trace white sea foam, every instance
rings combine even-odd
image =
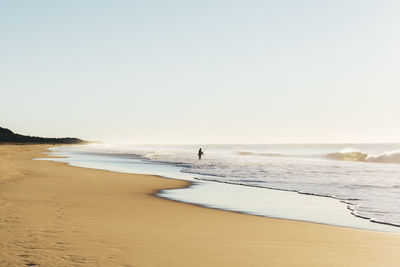
[[[389,151],[377,154],[368,155],[366,159],[366,161],[372,162],[391,163],[400,163],[400,150],[392,150],[394,151]]]

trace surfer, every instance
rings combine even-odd
[[[204,151],[203,153],[202,148],[200,148],[198,152],[198,156],[200,161],[202,156],[203,154],[204,156]]]

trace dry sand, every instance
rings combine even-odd
[[[47,146],[37,145],[0,145],[0,266],[77,266],[81,265],[94,266],[400,266],[400,235],[359,230],[295,221],[266,218],[204,208],[157,198],[151,194],[161,189],[188,186],[187,182],[146,175],[125,174],[67,166],[57,162],[29,160],[35,157],[40,157]]]

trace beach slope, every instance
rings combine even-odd
[[[321,266],[400,266],[400,235],[359,230],[302,222],[266,218],[210,209],[159,198],[151,195],[161,189],[183,187],[189,182],[144,175],[126,174],[67,166],[60,162],[30,160],[36,157],[42,157],[47,145],[0,145],[0,266],[69,266],[73,265],[98,266]]]

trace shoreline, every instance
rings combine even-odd
[[[7,265],[98,265],[102,266],[124,264],[130,266],[258,266],[262,265],[355,266],[400,265],[400,257],[397,252],[400,245],[400,238],[397,234],[368,231],[297,221],[270,218],[214,209],[169,200],[153,195],[162,190],[189,186],[191,182],[150,175],[129,174],[71,166],[59,162],[31,160],[41,156],[47,146],[29,145],[14,147],[3,144],[0,148],[0,230],[2,237],[0,244],[0,263]]]
[[[374,224],[376,224],[388,226],[395,227],[400,229],[400,225],[392,223],[386,222],[377,221],[372,219],[368,217],[362,216],[355,213],[355,209],[350,206],[354,205],[345,200],[332,196],[321,195],[310,193],[306,193],[294,190],[285,189],[281,189],[270,187],[264,187],[253,185],[249,185],[219,181],[209,180],[205,180],[193,178],[200,181],[206,181],[224,184],[241,186],[245,186],[264,189],[285,192],[295,193],[301,195],[317,197],[324,198],[333,199],[339,201],[339,202],[347,205],[346,209],[349,210],[351,215],[358,218],[363,219]],[[306,222],[321,224],[336,226],[340,226],[341,225],[337,225],[326,223],[322,223],[309,221],[305,221]],[[345,227],[355,229],[370,230],[370,229],[357,228],[355,227],[341,226]],[[256,216],[261,216],[269,218],[280,218],[278,217],[269,217],[269,216],[250,214]],[[289,220],[300,221],[304,221],[300,219],[296,220],[297,219],[287,219]],[[248,214],[248,213],[239,212],[239,213]],[[382,230],[371,230],[373,231],[380,231]],[[202,207],[207,207],[206,205]],[[280,219],[285,219],[284,217]],[[163,177],[166,178],[168,177]],[[187,202],[182,202],[185,203]]]
[[[74,150],[57,147],[49,150],[51,155],[65,157],[61,158],[49,158],[55,161],[63,162],[71,166],[77,166],[87,168],[114,171],[123,173],[148,174],[178,180],[189,181],[193,184],[184,189],[161,190],[156,196],[184,203],[188,203],[202,207],[228,211],[233,211],[243,214],[273,218],[300,221],[358,229],[370,230],[382,232],[400,233],[400,227],[386,223],[373,222],[368,218],[357,216],[346,201],[331,196],[303,193],[297,191],[226,182],[213,180],[206,176],[202,177],[197,174],[185,173],[178,167],[172,164],[167,164],[148,161],[140,158],[129,159],[123,154],[109,154],[90,152],[76,155]]]

